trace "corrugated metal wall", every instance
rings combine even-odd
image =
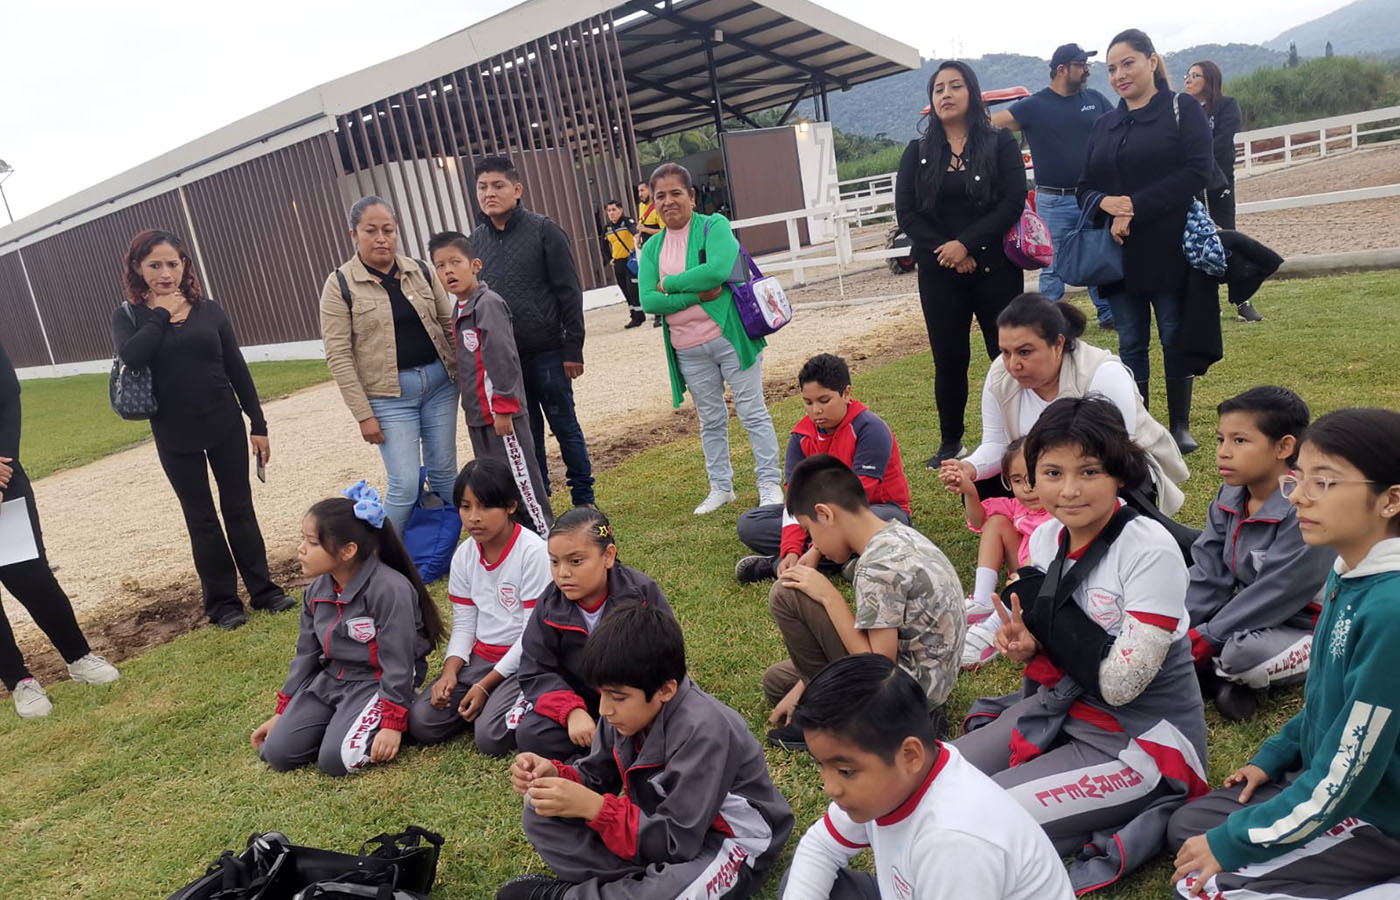
[[[609,14],[589,20],[338,117],[338,130],[286,147],[74,227],[0,257],[0,327],[7,350],[18,367],[84,361],[111,356],[110,316],[122,296],[122,264],[131,236],[149,227],[165,228],[185,237],[197,254],[200,278],[210,296],[227,308],[243,345],[319,339],[317,300],[326,275],[353,252],[344,215],[348,200],[376,192],[394,204],[402,220],[401,253],[423,257],[429,234],[445,228],[472,229],[476,208],[472,160],[495,154],[511,155],[525,182],[525,206],[553,217],[569,236],[584,289],[608,284],[610,273],[600,258],[598,238],[602,205],[611,198],[628,202],[638,173],[621,58]],[[51,359],[33,308],[36,300],[53,350]],[[21,257],[28,270],[33,298],[21,272]]]

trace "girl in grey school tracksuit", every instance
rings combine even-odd
[[[299,556],[304,573],[314,577],[305,592],[296,649],[284,687],[277,694],[276,713],[252,734],[262,760],[281,772],[316,761],[327,774],[343,775],[363,769],[369,763],[389,762],[396,756],[415,690],[426,674],[426,658],[443,631],[442,621],[392,525],[385,522],[377,491],[361,482],[341,497],[315,503],[304,519]]]

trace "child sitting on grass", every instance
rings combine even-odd
[[[819,767],[824,791],[832,802],[825,816],[810,827],[798,845],[780,893],[782,900],[936,900],[1069,900],[1073,896],[1063,863],[1032,816],[984,774],[964,760],[954,747],[939,742],[926,712],[923,693],[914,680],[884,656],[859,653],[833,662],[814,678],[794,715],[794,722],[803,728],[808,750]],[[867,847],[873,851],[875,875],[853,871],[845,864]]]
[[[550,584],[548,557],[545,540],[518,521],[522,512],[518,490],[505,463],[489,458],[466,463],[455,482],[453,500],[468,536],[456,549],[451,565],[448,593],[454,615],[441,675],[415,699],[409,722],[412,738],[425,745],[441,743],[472,727],[477,748],[487,755],[504,755],[515,748],[514,724],[511,714],[520,694],[516,675],[522,655],[521,636],[538,600]]]
[[[553,516],[535,445],[544,435],[534,435],[524,406],[525,388],[510,309],[502,297],[477,278],[483,263],[469,239],[458,231],[447,231],[432,236],[428,248],[439,278],[456,299],[453,315],[453,338],[456,349],[458,390],[475,459],[494,458],[507,465],[517,483],[523,503],[521,511],[539,535],[546,534]]]
[[[810,536],[816,549],[829,559],[846,559],[858,553],[853,575],[856,609],[854,616],[844,596],[826,577],[809,565],[798,563],[780,575],[770,594],[770,607],[790,657],[770,667],[763,677],[763,691],[776,706],[769,721],[775,725],[787,721],[802,695],[805,684],[830,662],[847,654],[876,652],[898,662],[925,690],[929,715],[936,721],[935,734],[943,732],[943,706],[955,682],[964,634],[963,593],[956,571],[942,551],[921,533],[903,523],[882,521],[871,509],[862,481],[838,458],[823,453],[803,460],[794,470],[788,485],[787,510]],[[802,730],[789,721],[768,734],[770,742],[788,749],[803,749]]]
[[[303,573],[313,578],[305,590],[295,653],[273,715],[253,732],[250,740],[264,762],[280,772],[316,761],[328,775],[345,775],[396,758],[416,688],[426,674],[428,652],[442,638],[443,626],[437,610],[382,505],[377,491],[362,480],[342,497],[319,501],[305,515],[298,554]]]
[[[1400,643],[1400,423],[1400,412],[1378,409],[1345,409],[1320,417],[1304,435],[1294,471],[1280,479],[1281,494],[1294,506],[1302,539],[1311,547],[1329,547],[1338,557],[1326,585],[1301,709],[1217,790],[1176,811],[1168,828],[1168,844],[1180,847],[1172,877],[1179,895],[1238,900],[1267,897],[1388,898],[1400,895],[1400,686],[1394,672],[1395,649]]]
[[[672,616],[671,609],[655,582],[645,574],[619,563],[613,529],[605,515],[594,507],[578,507],[563,514],[555,523],[548,539],[548,554],[553,582],[540,598],[522,634],[522,657],[518,675],[521,693],[516,740],[517,748],[551,759],[573,760],[586,753],[593,743],[599,706],[599,692],[584,676],[580,667],[587,638],[613,607],[628,601],[655,607]]]
[[[805,362],[797,378],[806,413],[793,429],[784,455],[786,481],[802,459],[818,454],[830,454],[841,460],[858,475],[872,510],[881,519],[910,525],[910,491],[903,469],[898,443],[887,424],[851,395],[851,376],[845,359],[831,354],[818,354]],[[734,576],[740,583],[750,583],[778,577],[800,561],[815,568],[823,556],[815,547],[808,547],[808,535],[783,507],[781,495],[772,503],[741,513],[737,525],[739,539],[756,553],[737,562]],[[831,561],[843,565],[846,559]]]
[[[1223,483],[1209,507],[1205,527],[1191,548],[1190,582],[1186,596],[1193,654],[1204,693],[1231,722],[1250,718],[1258,707],[1257,691],[1274,684],[1298,683],[1306,678],[1319,593],[1336,557],[1328,546],[1308,546],[1300,533],[1297,511],[1280,492],[1279,478],[1288,475],[1297,457],[1298,444],[1311,415],[1301,397],[1281,387],[1260,386],[1220,403],[1216,461]]]
[[[953,470],[957,489],[963,494],[968,527],[980,536],[974,591],[966,605],[968,627],[961,658],[962,670],[978,669],[998,656],[994,635],[1001,623],[991,599],[1003,567],[1007,570],[1007,583],[1016,580],[1020,568],[1029,563],[1030,534],[1052,517],[1038,499],[1030,480],[1022,449],[1024,438],[1017,438],[1008,444],[1003,454],[1001,473],[1013,496],[980,499],[975,481],[962,469]]]
[[[526,835],[557,877],[529,875],[505,883],[496,900],[704,898],[742,900],[756,892],[790,836],[794,820],[788,803],[773,786],[761,748],[741,716],[697,687],[687,676],[682,631],[668,611],[629,603],[614,609],[588,638],[581,662],[582,676],[600,691],[600,723],[592,751],[572,767],[533,753],[520,753],[511,767],[511,787],[526,798],[522,821]]]

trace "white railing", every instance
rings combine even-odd
[[[855,227],[862,227],[869,221],[893,221],[893,208],[892,199],[895,187],[896,172],[890,172],[837,182],[841,201],[862,201],[887,196],[891,200],[886,204],[870,207],[857,212],[854,221]]]
[[[1322,158],[1332,153],[1358,149],[1362,138],[1400,131],[1400,105],[1327,118],[1299,122],[1238,133],[1235,138],[1237,149],[1237,164],[1242,164],[1245,173],[1252,173],[1257,167],[1292,164],[1297,156],[1306,159]],[[1388,122],[1384,127],[1366,127]]]

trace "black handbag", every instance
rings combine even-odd
[[[204,875],[170,895],[169,900],[286,900],[294,889],[291,885],[288,871],[292,848],[283,835],[277,832],[249,836],[244,852],[236,855],[231,851],[226,851],[207,868]]]
[[[140,421],[152,418],[158,409],[154,392],[152,371],[148,368],[139,369],[126,365],[118,355],[114,355],[109,380],[109,402],[113,411],[124,420]],[[130,303],[123,302],[121,306],[133,326],[137,327],[136,319]]]

